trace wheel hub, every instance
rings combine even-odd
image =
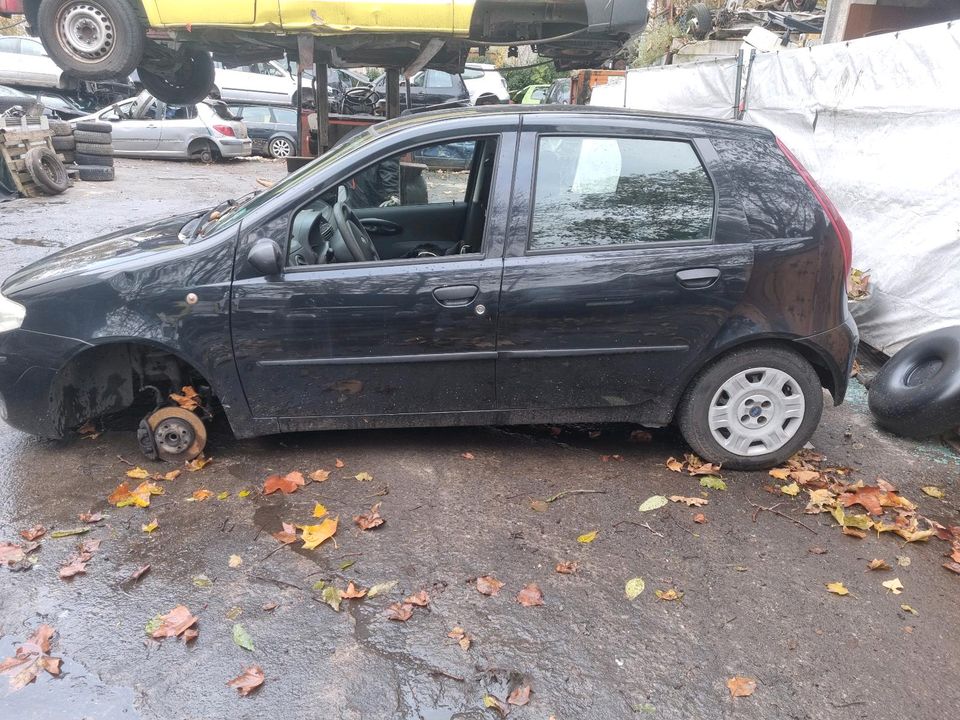
[[[184,420],[177,418],[167,418],[159,423],[154,432],[154,438],[158,449],[172,455],[178,454],[186,451],[194,441],[195,435],[192,427]]]
[[[72,3],[61,9],[58,20],[58,33],[63,47],[78,60],[89,62],[98,61],[109,55],[113,48],[115,39],[114,30],[110,17],[96,3]]]

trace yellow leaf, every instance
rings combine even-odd
[[[131,469],[126,472],[126,476],[135,479],[140,479],[142,480],[150,477],[150,473],[146,470],[138,466]]]
[[[780,489],[781,493],[791,496],[795,496],[799,494],[800,490],[798,483],[794,482],[787,485],[781,486]]]
[[[184,464],[187,470],[193,472],[201,470],[213,460],[213,458],[207,458],[202,455]]]
[[[338,517],[325,519],[319,525],[300,526],[302,531],[301,539],[303,542],[303,549],[314,549],[324,542],[332,537],[336,533],[338,524]]]
[[[142,531],[144,532],[151,533],[159,527],[158,521],[155,519],[147,524],[142,525]]]
[[[217,500],[221,500],[219,501],[225,500],[229,498],[229,492],[225,491],[221,492],[217,495]]]
[[[166,481],[170,481],[175,479],[180,476],[181,470],[177,469],[169,472],[163,475],[162,479]]]
[[[944,491],[938,487],[934,486],[925,486],[920,489],[927,495],[938,499],[942,499],[945,495]]]
[[[369,481],[373,480],[373,476],[366,472],[361,472],[354,476],[358,481]]]
[[[835,505],[836,501],[832,492],[828,489],[823,489],[807,490],[810,499],[804,511],[805,513],[814,514],[827,511]]]
[[[849,594],[848,589],[844,586],[842,582],[835,582],[831,583],[827,583],[826,587],[829,593],[830,592],[841,596],[845,596]]]
[[[206,489],[203,488],[196,490],[188,500],[201,502],[206,500],[213,496],[213,493]]]
[[[658,590],[654,591],[657,598],[662,601],[676,601],[682,599],[684,593],[671,588],[665,591]]]
[[[598,530],[594,530],[587,533],[580,535],[577,539],[578,542],[584,544],[593,542],[596,538],[598,534]]]
[[[320,503],[316,503],[313,512],[313,517],[320,518],[326,515],[328,512],[325,506]]]
[[[243,561],[241,556],[235,555],[231,555],[228,560],[228,564],[230,568],[235,568],[240,566]]]
[[[790,468],[784,467],[776,468],[769,470],[769,475],[774,478],[780,480],[788,480],[790,473]]]
[[[918,612],[908,604],[901,604],[900,607],[901,609],[914,615],[918,615]]]
[[[632,601],[644,591],[645,587],[645,581],[638,576],[627,581],[625,588],[625,594],[628,599]]]
[[[243,490],[238,493],[238,497],[241,498],[245,498],[249,496],[251,491],[247,490]]]
[[[901,594],[904,587],[901,582],[899,578],[894,578],[894,579],[881,583],[883,587],[887,588],[889,590],[894,594]]]

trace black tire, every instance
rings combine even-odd
[[[142,65],[138,70],[140,80],[145,89],[160,101],[176,105],[188,105],[198,103],[207,97],[214,86],[215,68],[211,54],[199,48],[191,47],[185,50],[183,60],[177,70],[161,74]]]
[[[89,155],[78,153],[75,156],[75,160],[78,165],[89,166],[114,167],[114,158],[109,156]]]
[[[69,178],[63,164],[54,152],[46,147],[36,147],[29,150],[24,158],[26,168],[33,181],[45,192],[52,195],[63,193],[69,185]]]
[[[77,130],[74,134],[73,139],[78,143],[82,143],[100,145],[112,145],[112,133],[96,132]]]
[[[925,334],[907,345],[882,367],[870,385],[868,400],[869,409],[881,426],[897,434],[914,438],[921,438],[937,435],[960,425],[960,327],[954,326]]]
[[[113,127],[110,123],[94,121],[83,121],[76,123],[76,130],[88,133],[95,133],[108,135],[112,133]]]
[[[105,80],[128,76],[142,60],[145,43],[145,32],[133,3],[128,0],[41,0],[37,14],[36,28],[47,51],[56,64],[77,78],[89,80]],[[78,40],[79,34],[70,30],[79,26],[87,32],[87,42]]]
[[[114,167],[107,167],[80,165],[79,170],[79,176],[82,181],[99,182],[111,181],[115,179]]]
[[[71,165],[75,163],[75,153],[72,151],[65,151],[61,153],[63,159],[63,163],[67,165]]]
[[[112,157],[114,153],[112,145],[104,145],[81,143],[76,144],[75,153],[92,156],[99,156]]]
[[[735,350],[717,359],[700,372],[687,388],[681,400],[677,415],[679,427],[688,444],[702,458],[730,469],[752,470],[773,467],[785,461],[803,447],[818,426],[823,409],[823,390],[817,373],[807,360],[794,351],[781,347],[765,345]],[[732,429],[717,428],[716,434],[711,428],[711,410],[727,408],[733,409]],[[733,396],[727,394],[724,385],[739,376],[745,378],[740,392]],[[778,446],[779,438],[768,444],[759,440],[779,427],[786,440]],[[717,440],[718,436],[731,445],[739,438],[748,443],[740,453]],[[777,384],[772,389],[762,384],[769,380]],[[785,380],[776,371],[787,374]],[[788,412],[785,405],[793,408]]]
[[[52,142],[54,150],[59,151],[73,151],[75,148],[75,141],[73,137],[55,135],[52,138]]]
[[[688,8],[681,21],[681,26],[689,34],[696,39],[701,40],[706,38],[712,29],[713,23],[711,10],[705,3],[696,3]]]
[[[49,127],[55,138],[58,137],[68,137],[73,135],[73,128],[69,122],[53,119],[49,119]]]

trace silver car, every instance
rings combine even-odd
[[[134,98],[126,100],[74,121],[104,121],[113,124],[113,147],[115,155],[125,157],[196,159],[209,162],[222,158],[246,157],[252,154],[252,146],[245,125],[231,114],[223,102],[208,100],[195,105],[181,106],[168,105],[159,101],[145,91]]]

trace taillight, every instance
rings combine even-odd
[[[844,278],[848,276],[852,267],[852,235],[836,207],[795,155],[794,155],[778,137],[776,141],[779,148],[801,176],[819,203],[834,229],[840,243],[844,258]]]
[[[236,136],[233,128],[227,125],[213,125],[213,130],[225,136],[234,137]]]

